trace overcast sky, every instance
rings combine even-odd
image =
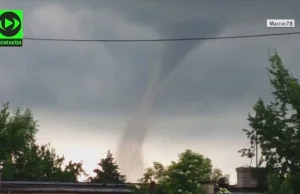
[[[166,58],[165,71],[171,71],[170,67],[176,60],[180,62],[168,78],[165,86],[152,108],[151,125],[144,147],[145,168],[155,160],[166,164],[177,158],[177,154],[187,149],[192,149],[212,159],[213,164],[232,176],[232,183],[236,182],[235,167],[250,164],[248,159],[242,159],[237,151],[249,144],[241,130],[247,127],[247,115],[258,98],[269,100],[271,90],[265,68],[268,64],[268,49],[277,49],[285,64],[295,76],[300,75],[299,55],[300,47],[300,35],[284,36],[246,39],[214,40],[195,42],[164,43],[160,42],[111,43],[91,42],[60,42],[24,41],[22,48],[2,48],[0,54],[0,103],[10,101],[12,106],[32,109],[40,124],[38,138],[39,143],[51,142],[58,152],[75,161],[83,160],[85,169],[91,174],[97,162],[110,149],[116,154],[118,142],[126,124],[141,101],[150,78],[153,67]],[[163,1],[151,0],[51,0],[0,0],[0,9],[24,9],[24,36],[41,38],[94,39],[145,39],[168,38],[205,37],[244,35],[300,31],[298,23],[300,19],[300,1],[231,1],[167,0]],[[266,19],[296,19],[296,28],[266,28]],[[133,180],[142,173],[137,171],[135,176],[129,177]]]

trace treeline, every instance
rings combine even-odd
[[[260,172],[253,173],[259,181],[259,186],[268,189],[268,194],[285,194],[300,193],[300,87],[298,79],[293,76],[285,67],[277,52],[269,58],[270,65],[267,69],[266,77],[269,77],[270,83],[273,88],[272,96],[273,100],[266,104],[260,97],[253,107],[254,114],[249,114],[248,118],[250,129],[243,129],[250,142],[250,146],[239,151],[242,157],[247,157],[251,159],[255,156],[255,146],[257,145],[261,151],[259,163],[258,165],[264,169]],[[98,168],[94,170],[95,176],[89,177],[85,172],[82,166],[82,163],[70,161],[65,165],[65,158],[56,154],[55,150],[49,144],[39,145],[36,142],[37,124],[30,110],[26,110],[22,112],[20,108],[16,109],[13,113],[10,112],[8,103],[5,103],[0,112],[0,164],[3,180],[44,181],[77,182],[80,176],[87,176],[87,181],[91,182],[112,183],[126,183],[126,176],[121,174],[112,154],[108,151],[106,158],[100,160],[98,164]],[[154,162],[152,167],[147,168],[143,176],[138,181],[142,184],[135,187],[141,193],[148,193],[142,185],[146,185],[155,180],[159,185],[161,193],[192,193],[196,194],[201,193],[201,182],[205,180],[216,180],[221,177],[226,176],[228,181],[228,175],[224,175],[220,169],[214,168],[210,159],[190,150],[180,153],[177,161],[172,161],[167,167],[158,162]]]
[[[32,112],[29,110],[22,111],[19,107],[13,112],[10,111],[8,102],[2,106],[0,113],[0,160],[2,176],[2,180],[11,181],[46,181],[69,182],[78,182],[78,178],[85,177],[87,182],[98,183],[127,183],[126,176],[121,174],[112,154],[108,151],[106,157],[100,160],[96,169],[94,169],[95,176],[91,176],[87,175],[81,162],[65,161],[64,157],[57,154],[50,144],[38,145],[36,141],[37,123],[34,119]],[[152,167],[147,168],[145,172],[141,178],[137,181],[141,184],[131,187],[139,193],[148,193],[148,186],[151,181],[156,181],[158,184],[158,193],[165,193],[167,192],[176,193],[178,189],[186,190],[195,193],[200,192],[201,188],[200,182],[210,180],[216,180],[224,176],[229,180],[229,175],[223,175],[221,170],[213,167],[211,160],[198,153],[187,150],[179,155],[178,161],[173,161],[170,165],[165,166],[158,162],[154,162]]]
[[[121,174],[112,154],[109,150],[105,159],[100,159],[97,168],[94,170],[95,176],[91,176],[87,175],[81,162],[66,161],[64,157],[57,154],[50,144],[38,145],[36,141],[37,126],[37,122],[34,118],[32,112],[28,109],[23,111],[19,108],[12,112],[9,107],[9,103],[5,103],[0,112],[0,161],[2,176],[2,180],[27,181],[48,181],[71,182],[78,182],[78,178],[82,177],[86,177],[86,181],[96,183],[126,183],[126,175]],[[137,181],[143,184],[147,184],[152,181],[156,181],[160,183],[173,184],[182,183],[182,176],[187,176],[186,182],[187,184],[191,181],[196,182],[208,180],[216,180],[224,176],[229,179],[228,175],[223,175],[221,170],[213,167],[211,160],[191,150],[187,150],[180,154],[178,161],[172,163],[168,166],[164,166],[158,162],[154,162],[152,167],[147,168],[143,176]]]

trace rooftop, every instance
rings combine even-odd
[[[0,193],[9,191],[15,193],[33,193],[31,192],[47,193],[51,192],[52,193],[104,193],[125,193],[132,193],[132,191],[127,185],[123,184],[115,184],[93,183],[86,183],[82,182],[78,183],[73,183],[51,182],[37,182],[17,181],[2,181],[0,186]]]

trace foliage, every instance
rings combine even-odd
[[[215,181],[217,181],[221,178],[225,178],[226,180],[226,184],[229,184],[230,182],[230,175],[228,174],[223,174],[222,170],[217,168],[214,168],[210,177],[210,180]]]
[[[130,187],[134,192],[134,194],[148,194],[149,192],[148,193],[149,189],[149,185],[147,184],[131,184],[133,185],[129,185],[129,189]]]
[[[174,194],[179,193],[185,193],[192,192],[193,194],[202,193],[201,183],[199,182],[209,180],[213,176],[218,176],[213,174],[211,160],[197,153],[190,150],[187,150],[179,155],[179,158],[177,162],[172,162],[169,166],[165,167],[160,163],[156,162],[153,163],[153,167],[147,169],[143,176],[139,181],[143,183],[148,183],[155,180],[158,184],[158,193],[170,193]],[[214,171],[218,173],[222,171],[220,171]]]
[[[31,111],[27,109],[22,113],[21,109],[17,107],[12,116],[9,110],[9,103],[5,103],[0,111],[0,163],[2,163],[6,160],[11,160],[9,159],[14,158],[23,153],[33,144],[35,143],[35,135],[38,131],[36,122],[34,119]]]
[[[104,183],[125,183],[126,179],[125,175],[122,175],[120,174],[118,165],[114,162],[114,159],[110,151],[108,151],[107,156],[105,159],[101,159],[101,160],[98,164],[98,168],[93,170],[96,174],[96,176],[94,177],[89,177],[88,181],[91,182],[95,183],[99,182]]]
[[[292,191],[291,177],[289,176],[285,177],[284,181],[280,181],[282,180],[276,175],[269,175],[268,180],[268,190],[266,194],[294,194],[293,189]]]
[[[35,137],[38,130],[37,127],[37,123],[34,119],[30,110],[26,109],[23,113],[20,108],[17,108],[13,115],[9,112],[9,104],[6,102],[0,112],[0,162],[2,167],[2,178],[5,180],[39,181],[62,181],[73,182],[77,181],[77,177],[82,174],[85,174],[82,168],[82,163],[75,163],[71,162],[66,166],[63,165],[65,158],[57,155],[54,149],[51,149],[50,144],[42,145],[40,146],[36,144]]]
[[[254,115],[249,114],[248,119],[251,129],[243,129],[250,141],[250,148],[239,150],[243,157],[253,158],[254,154],[255,143],[261,148],[261,156],[259,165],[265,164],[267,170],[277,175],[282,179],[286,174],[290,174],[293,177],[299,177],[300,173],[300,91],[300,86],[298,81],[284,66],[282,61],[276,51],[275,53],[269,60],[271,64],[268,69],[271,85],[274,90],[271,95],[275,98],[268,105],[261,99],[259,99],[253,108],[255,113]]]
[[[55,150],[50,148],[50,144],[40,146],[34,145],[23,154],[12,160],[4,162],[3,176],[10,180],[15,180],[38,181],[51,181],[72,182],[76,182],[79,175],[84,172],[81,163],[73,163],[71,160],[68,165],[63,168],[64,158],[58,156],[55,152]]]
[[[258,167],[256,168],[251,168],[252,170],[252,178],[255,178],[253,179],[258,180],[257,183],[257,188],[260,190],[266,190],[268,186],[268,182],[267,180],[268,174],[268,170],[266,168]]]
[[[81,162],[77,162],[69,161],[69,162],[65,167],[63,171],[60,173],[62,173],[60,177],[60,181],[71,182],[78,182],[78,180],[77,178],[82,175],[88,176],[83,168],[83,163]]]
[[[187,150],[179,155],[179,159],[178,162],[174,162],[169,166],[161,183],[166,186],[166,190],[173,193],[189,193],[191,192],[196,194],[201,192],[201,182],[209,180],[211,176],[212,172],[212,167],[211,160],[197,153],[190,150]]]
[[[162,179],[165,172],[165,168],[161,163],[157,162],[153,162],[153,167],[151,167],[147,168],[145,173],[143,174],[143,178],[139,179],[138,178],[138,182],[146,184],[148,184],[152,181],[154,181],[158,182]]]
[[[197,153],[190,150],[187,150],[179,155],[179,158],[177,162],[173,162],[168,166],[164,166],[158,162],[154,162],[152,167],[146,169],[146,171],[141,179],[138,180],[139,182],[145,184],[149,184],[152,180],[158,183],[157,187],[158,193],[162,193],[166,194],[171,193],[186,193],[190,192],[194,194],[201,193],[202,191],[201,182],[211,180],[217,180],[222,177],[226,177],[228,183],[229,181],[229,175],[224,175],[220,169],[212,167],[211,160]],[[143,193],[142,190],[138,192]]]

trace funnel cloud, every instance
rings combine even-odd
[[[148,117],[150,111],[161,91],[165,86],[165,82],[171,74],[183,61],[186,56],[190,52],[196,47],[200,45],[203,41],[181,41],[177,42],[165,42],[162,46],[162,57],[161,62],[157,64],[152,74],[146,91],[136,113],[128,123],[126,127],[119,145],[119,160],[121,169],[129,176],[135,172],[142,172],[144,168],[143,165],[143,158],[142,151],[145,138],[149,128],[148,123]],[[183,30],[192,31],[200,36],[214,35],[221,31],[221,27],[217,23],[199,22],[188,22],[186,23],[175,23],[162,27],[157,28],[158,34],[162,37],[168,37],[175,38],[186,37]],[[199,28],[209,26],[209,28]],[[211,30],[204,30],[209,29]]]

